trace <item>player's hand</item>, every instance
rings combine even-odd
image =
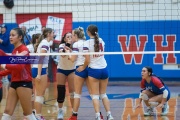
[[[79,66],[76,70],[78,72],[80,72],[84,70],[85,68],[83,66]]]
[[[139,104],[138,104],[133,108],[136,109],[141,107],[141,106],[140,102]]]
[[[39,81],[41,80],[41,75],[37,75],[37,77],[35,79]]]
[[[156,107],[159,108],[163,108],[165,106],[162,104],[160,104]]]

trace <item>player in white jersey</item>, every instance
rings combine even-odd
[[[42,105],[44,102],[44,97],[45,90],[47,86],[47,70],[49,58],[49,56],[42,56],[44,57],[40,57],[40,63],[38,64],[33,64],[32,73],[33,78],[35,78],[35,87],[36,93],[35,102],[36,116],[37,120],[44,120],[44,119],[41,114],[42,106]],[[38,48],[37,46],[37,50],[35,46],[36,53],[50,53],[50,41],[53,40],[54,33],[52,29],[50,28],[46,28],[43,32],[43,33],[40,37],[37,44]]]
[[[75,82],[74,87],[75,92],[74,95],[74,100],[73,111],[72,116],[68,119],[71,120],[77,120],[78,110],[80,103],[80,96],[81,98],[82,89],[85,79],[87,84],[87,82],[86,78],[87,80],[88,74],[87,67],[85,68],[83,68],[83,66],[85,59],[83,55],[71,55],[73,56],[69,56],[69,58],[72,62],[76,62],[76,67],[74,79],[74,84]],[[83,47],[85,40],[85,36],[84,29],[81,27],[77,28],[72,31],[72,38],[75,43],[73,45],[72,52],[75,53],[83,52]],[[82,72],[81,70],[82,68],[83,70]],[[81,72],[79,72],[80,69]]]
[[[58,120],[63,119],[64,115],[63,108],[62,110],[64,100],[65,100],[66,89],[65,84],[66,84],[66,80],[68,81],[68,85],[70,96],[71,105],[73,108],[74,92],[74,75],[75,67],[75,63],[71,61],[68,59],[68,55],[63,55],[59,56],[59,60],[60,58],[57,68],[57,87],[58,95],[57,100],[59,108],[59,111],[57,117]],[[71,49],[72,43],[72,34],[69,32],[62,37],[62,38],[61,42],[59,46],[59,52],[68,52],[69,50],[67,48]]]
[[[114,120],[111,114],[110,109],[110,103],[107,95],[106,94],[106,90],[108,82],[108,75],[107,64],[103,54],[105,46],[105,44],[103,40],[98,36],[98,30],[97,26],[93,25],[89,25],[87,29],[87,33],[90,38],[90,40],[86,41],[83,48],[83,52],[99,52],[99,54],[89,55],[85,55],[85,61],[84,66],[88,65],[88,77],[91,89],[91,95],[94,107],[96,114],[96,120],[101,120],[100,115],[100,108],[99,99],[100,97],[102,101],[104,106],[107,113],[107,120]],[[89,65],[88,63],[89,61]]]

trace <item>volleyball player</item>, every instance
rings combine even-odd
[[[36,93],[35,100],[35,108],[36,112],[35,113],[37,120],[44,120],[44,118],[41,114],[42,109],[42,105],[44,102],[44,97],[45,90],[47,86],[47,70],[49,58],[49,56],[43,56],[45,57],[40,57],[40,61],[43,63],[37,64],[33,64],[32,73],[33,78],[35,78],[35,89]],[[37,46],[35,48],[35,52],[38,53],[50,53],[50,41],[54,40],[53,39],[54,33],[52,29],[51,28],[48,28],[44,29],[43,33],[40,37],[38,41]]]
[[[80,68],[83,67],[84,61],[85,59],[83,55],[71,55],[73,56],[69,56],[69,58],[72,62],[76,62],[76,67],[74,79],[74,84],[75,82],[74,87],[75,91],[74,96],[74,100],[73,113],[71,117],[70,116],[69,120],[77,120],[78,110],[78,109],[80,105],[80,101],[82,90],[83,85],[85,80],[87,79],[88,75],[87,70],[87,66],[86,68],[81,68],[84,69],[83,71],[79,72],[78,69],[82,69]],[[83,51],[83,47],[84,43],[86,40],[85,41],[85,36],[84,29],[81,27],[77,28],[72,31],[72,38],[75,43],[74,42],[72,52],[74,53],[78,53]]]
[[[98,29],[96,25],[89,25],[87,29],[87,33],[90,38],[90,39],[86,41],[83,48],[83,52],[99,52],[99,54],[89,55],[85,55],[85,58],[84,67],[88,65],[88,76],[89,82],[91,89],[91,95],[94,107],[96,114],[96,120],[101,120],[100,115],[100,107],[99,98],[101,98],[107,114],[107,120],[114,120],[114,119],[111,114],[110,109],[110,103],[107,95],[106,94],[106,90],[108,82],[108,75],[107,64],[103,54],[105,45],[104,41],[98,36]]]
[[[11,84],[9,89],[7,98],[6,102],[6,106],[3,114],[1,120],[11,120],[11,117],[14,111],[18,101],[19,100],[21,104],[25,118],[29,120],[36,120],[35,116],[32,113],[32,106],[31,102],[32,90],[32,83],[31,72],[31,68],[30,64],[4,64],[0,66],[0,67],[4,69],[3,71],[0,71],[0,76],[4,76],[10,74],[11,74],[12,78],[11,80]],[[18,55],[25,56],[29,56],[29,52],[26,46],[22,44],[24,36],[23,31],[19,28],[15,28],[11,30],[10,35],[10,43],[14,45],[14,49],[12,53],[12,55]]]
[[[170,92],[168,88],[161,79],[162,78],[156,77],[158,76],[153,75],[153,71],[151,67],[147,66],[145,67],[143,67],[141,74],[142,75],[141,86],[141,90],[139,98],[140,98],[139,104],[135,107],[137,108],[140,107],[141,101],[143,100],[147,107],[147,109],[144,113],[144,115],[148,115],[146,116],[152,115],[154,114],[153,107],[162,108],[162,112],[161,115],[167,115],[169,108],[167,101],[170,99]]]
[[[68,86],[70,95],[70,99],[71,105],[73,108],[74,92],[74,75],[75,67],[75,63],[71,61],[68,59],[68,55],[62,55],[58,57],[60,58],[57,68],[57,87],[58,95],[57,100],[59,109],[57,117],[57,119],[63,119],[64,115],[64,113],[63,108],[62,110],[64,99],[65,101],[66,88],[65,83],[66,85],[66,79],[68,82]],[[71,48],[72,40],[72,33],[69,32],[63,35],[61,42],[59,46],[59,52],[67,52],[68,50],[67,51],[66,47]]]

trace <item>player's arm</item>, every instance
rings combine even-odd
[[[42,70],[43,62],[45,56],[40,56],[38,66],[38,73],[36,79],[40,80],[41,78],[41,74]],[[47,52],[49,49],[49,47],[45,45],[43,45],[41,49],[40,53],[47,53]],[[49,63],[44,63],[47,64]]]
[[[141,80],[140,87],[141,85],[141,89],[139,95],[139,102],[136,106],[135,108],[139,108],[141,105],[142,99],[142,95],[143,93],[142,92],[146,89],[144,80]]]
[[[0,76],[6,76],[12,73],[10,72],[12,71],[5,69],[7,70],[4,70],[0,71]]]
[[[25,64],[3,64],[3,68],[6,69],[11,70],[15,70],[22,71],[20,70],[24,69]],[[28,56],[29,55],[29,51],[25,50],[20,53],[19,54],[17,50],[16,55],[17,56]]]
[[[69,55],[68,59],[73,62],[75,62],[77,60],[77,56],[79,55]],[[72,53],[78,53],[79,52],[79,48],[78,50],[77,46],[75,42],[72,49]]]

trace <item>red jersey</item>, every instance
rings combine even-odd
[[[30,76],[32,76],[31,71],[31,64],[6,64],[5,70],[1,71],[0,72],[0,76],[5,76],[9,74],[11,74],[11,80],[12,82],[27,81],[32,81],[32,77]],[[12,55],[15,55],[17,52],[20,53],[24,51],[27,51],[27,54],[24,56],[29,56],[29,51],[26,46],[22,44],[23,45],[21,45],[13,50]],[[1,50],[0,53],[2,53]]]

